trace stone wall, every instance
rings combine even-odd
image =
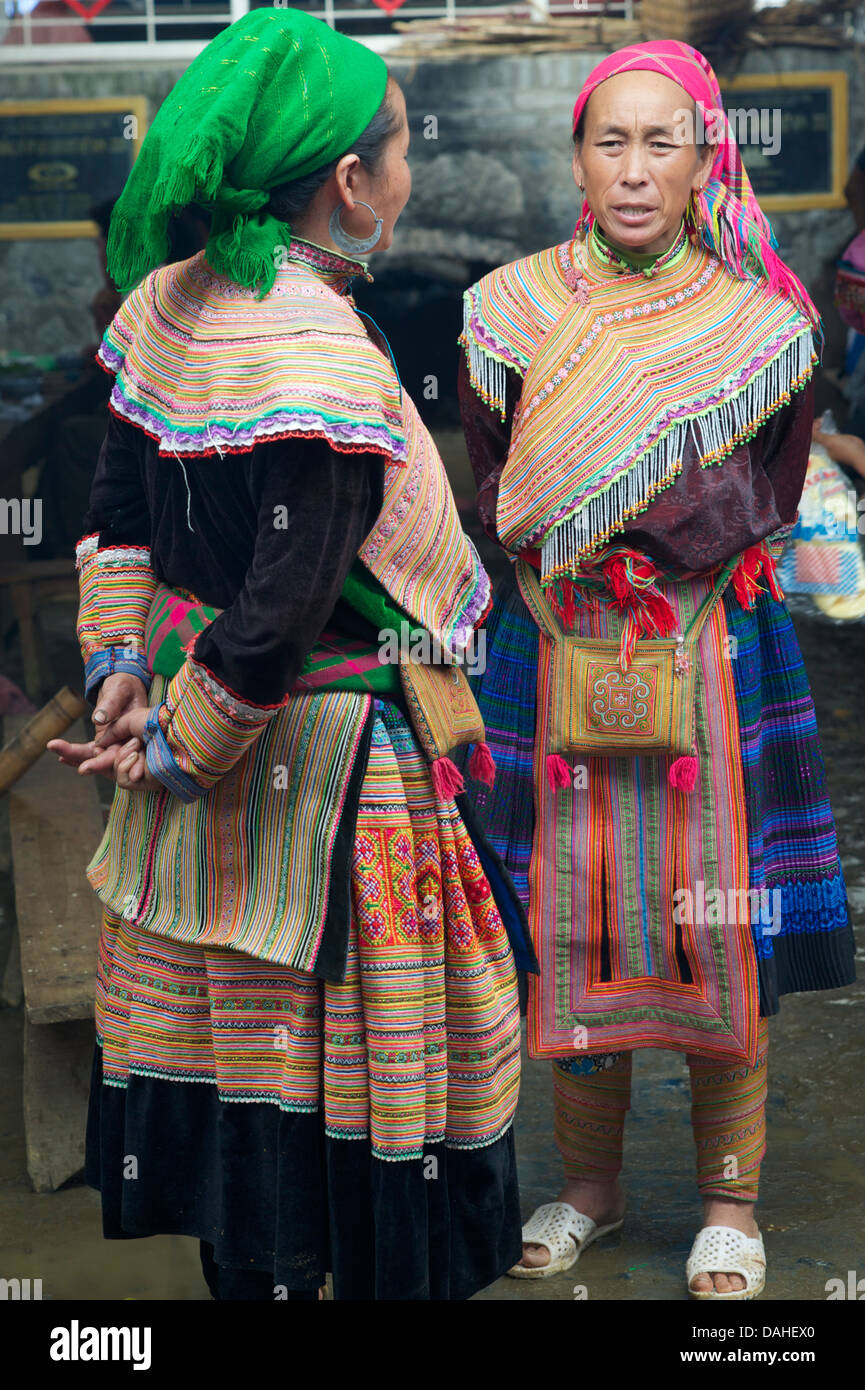
[[[402,218],[393,250],[374,267],[381,289],[406,285],[406,273],[458,290],[482,269],[566,238],[573,226],[577,199],[571,177],[569,119],[575,94],[600,56],[596,51],[411,64],[391,59],[391,67],[406,92],[412,128],[413,198]],[[33,353],[73,348],[93,337],[88,305],[99,282],[98,258],[92,241],[0,241],[0,346]],[[3,93],[7,98],[146,94],[154,111],[178,76],[180,68],[151,64],[121,66],[105,63],[99,66],[48,67],[3,72]],[[793,47],[750,52],[735,70],[747,73],[843,67],[848,72],[850,96],[850,160],[865,144],[865,69],[858,51]],[[812,282],[820,267],[853,231],[847,209],[815,210],[773,215],[782,253],[805,280]],[[732,71],[722,52],[709,54],[720,72]]]
[[[0,349],[37,354],[76,350],[98,337],[88,308],[102,281],[97,243],[93,238],[0,241]],[[28,100],[145,95],[152,116],[183,70],[183,64],[107,64],[54,65],[2,70],[2,96],[9,100]]]

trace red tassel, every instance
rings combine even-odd
[[[554,614],[559,618],[567,629],[573,629],[575,618],[576,606],[574,586],[571,580],[565,578],[559,581],[552,582],[545,590],[546,597]]]
[[[563,599],[562,608],[564,624],[568,630],[572,630],[574,626],[576,609],[574,586],[573,582],[566,578],[562,580],[562,593]]]
[[[666,596],[659,592],[653,593],[646,591],[641,596],[641,601],[644,607],[644,632],[651,627],[647,635],[667,636],[673,634],[677,629],[678,625],[676,615]]]
[[[753,609],[756,596],[761,591],[757,581],[762,569],[762,558],[759,545],[755,545],[746,549],[733,573],[732,582],[735,594],[741,607],[747,610]]]
[[[676,759],[669,768],[668,781],[670,786],[686,793],[692,793],[696,785],[698,769],[698,763],[696,758],[692,756],[684,756]]]
[[[474,747],[468,763],[468,773],[474,779],[484,783],[490,788],[494,787],[496,769],[496,765],[488,746],[485,742],[478,742]]]
[[[628,577],[626,562],[619,557],[612,557],[602,564],[602,568],[608,589],[620,603],[626,602],[633,597],[633,589]]]
[[[462,775],[454,763],[447,757],[440,757],[431,763],[431,775],[436,798],[441,801],[447,801],[452,800],[454,796],[464,791],[464,783]]]
[[[552,754],[547,756],[546,762],[547,776],[550,789],[554,792],[561,788],[565,788],[571,785],[571,776],[569,766],[560,754]]]
[[[633,612],[628,612],[624,617],[620,639],[619,662],[620,669],[625,673],[629,669],[638,637],[638,625]]]

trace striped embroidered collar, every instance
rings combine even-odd
[[[565,243],[492,272],[467,292],[463,336],[473,388],[505,417],[507,366],[524,378],[499,492],[495,528],[511,552],[540,547],[544,580],[578,574],[582,558],[600,548],[679,475],[687,441],[692,438],[702,467],[719,464],[806,384],[815,362],[810,325],[789,300],[751,281],[739,279],[710,252],[685,240],[649,280],[639,271],[620,275],[593,259],[582,240]]]
[[[632,258],[614,246],[604,235],[595,221],[585,242],[571,242],[572,248],[579,248],[584,251],[583,264],[591,269],[592,278],[603,278],[607,273],[619,277],[625,274],[641,275],[646,278],[656,278],[668,268],[673,269],[687,252],[688,242],[687,234],[683,222],[670,246],[663,252],[656,255],[636,254]]]
[[[359,553],[360,560],[415,623],[438,635],[448,651],[461,652],[489,604],[490,582],[470,541],[464,536],[441,458],[408,393],[403,391],[390,360],[371,339],[348,298],[335,292],[308,260],[307,243],[301,259],[278,268],[274,285],[260,300],[250,288],[214,274],[200,253],[187,261],[155,269],[129,295],[105,333],[99,359],[115,377],[109,408],[158,442],[161,457],[185,460],[246,453],[275,440],[322,440],[340,454],[380,454],[384,467],[384,497],[378,517]],[[356,265],[325,252],[324,275]]]
[[[335,251],[293,236],[278,265],[301,265],[311,269],[338,293],[347,295],[352,279],[361,278],[369,283],[373,283],[373,277],[369,271],[366,263],[348,258]]]

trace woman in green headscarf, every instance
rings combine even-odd
[[[397,668],[379,662],[380,628],[432,635],[457,657],[489,607],[489,581],[460,527],[441,461],[377,334],[365,328],[348,293],[364,250],[386,248],[410,189],[405,101],[378,56],[297,10],[257,10],[227,29],[193,63],[158,112],[111,222],[109,269],[129,296],[105,335],[99,358],[114,377],[111,419],[78,552],[81,587],[79,630],[97,733],[92,745],[52,744],[64,761],[117,781],[109,825],[88,874],[105,907],[97,987],[97,1044],[88,1128],[87,1177],[100,1190],[107,1236],[182,1233],[199,1237],[206,1280],[217,1299],[314,1298],[330,1269],[337,1298],[465,1298],[497,1277],[520,1255],[520,1231],[511,1124],[519,1080],[519,1025],[513,949],[524,925],[495,855],[467,823],[437,762],[430,765],[408,723]],[[179,265],[164,266],[167,218],[193,199],[213,209],[206,251]]]

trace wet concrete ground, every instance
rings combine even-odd
[[[768,1141],[758,1218],[766,1241],[769,1269],[765,1300],[824,1301],[829,1278],[865,1275],[865,1084],[862,1059],[865,969],[862,982],[839,991],[784,998],[780,1015],[770,1023]],[[643,1052],[636,1054],[632,1103],[626,1137],[625,1178],[629,1205],[624,1231],[595,1245],[569,1273],[538,1281],[503,1279],[478,1296],[484,1300],[572,1299],[579,1284],[591,1300],[685,1300],[684,1263],[700,1219],[690,1130],[688,1075],[682,1058],[672,1053]],[[51,1196],[32,1193],[27,1182],[21,1114],[21,1011],[0,1011],[0,1277],[42,1278],[45,1298],[198,1300],[209,1297],[198,1267],[197,1242],[178,1237],[106,1243],[101,1237],[98,1195],[76,1182]],[[865,815],[865,625],[837,627],[817,621],[806,603],[795,617],[813,688],[854,917],[865,920],[865,861],[861,826]],[[553,1142],[550,1064],[526,1061],[516,1129],[524,1216],[556,1195],[562,1176]],[[58,681],[78,679],[77,652],[68,635],[72,611],[57,609],[51,623]],[[8,949],[11,897],[0,826],[0,969]],[[468,500],[472,488],[457,446],[445,440],[455,491]],[[859,961],[865,960],[865,934],[860,930]]]

